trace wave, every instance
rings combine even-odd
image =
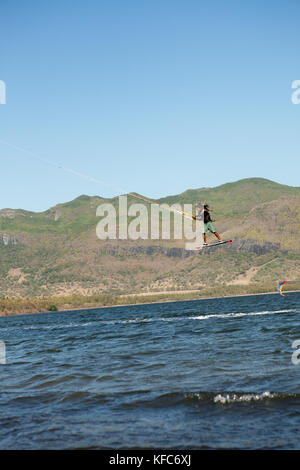
[[[124,403],[123,406],[128,407],[135,407],[139,406],[149,408],[161,408],[178,406],[182,405],[199,407],[200,406],[222,406],[230,404],[241,404],[271,402],[276,402],[280,403],[290,401],[290,400],[300,402],[300,394],[264,391],[264,392],[211,392],[187,392],[189,393],[178,392],[168,393],[159,395],[154,398],[130,401],[129,403]]]
[[[285,309],[283,310],[270,311],[250,312],[241,312],[219,313],[190,316],[166,317],[140,318],[120,320],[113,320],[103,321],[103,323],[112,324],[132,323],[153,322],[157,321],[166,322],[178,321],[189,320],[206,320],[212,318],[222,319],[227,318],[236,318],[246,316],[266,315],[295,312],[296,313],[294,309]]]
[[[197,319],[201,320],[211,318],[235,318],[247,316],[267,315],[285,313],[295,312],[295,310],[293,309],[286,310],[288,309],[284,310],[268,311],[252,312],[239,312],[220,314],[214,314],[202,315],[193,317],[189,317],[193,319]]]
[[[218,395],[214,397],[214,403],[226,404],[227,403],[236,403],[258,401],[269,400],[273,399],[280,398],[280,395],[266,391],[262,393],[258,394],[244,394],[240,395],[234,394],[224,394],[226,395],[218,394]]]
[[[184,395],[187,400],[198,401],[208,401],[215,404],[223,405],[230,404],[255,402],[276,401],[284,401],[292,399],[300,400],[300,394],[293,393],[277,392],[263,391],[265,392],[248,392],[230,392],[208,393],[188,393]]]
[[[247,392],[243,391],[237,392],[179,392],[159,393],[156,395],[153,391],[147,390],[135,390],[120,392],[116,392],[100,393],[87,390],[79,390],[75,388],[64,387],[59,394],[54,389],[41,390],[45,389],[44,385],[48,386],[50,382],[37,385],[25,391],[23,383],[22,391],[18,390],[7,390],[2,396],[6,395],[8,397],[19,400],[39,400],[43,401],[55,397],[59,402],[71,401],[81,401],[82,403],[87,401],[112,402],[116,405],[127,408],[145,407],[146,408],[163,408],[183,405],[190,406],[216,406],[232,404],[241,404],[265,402],[287,402],[292,401],[300,404],[300,393],[274,392],[267,391],[261,392]],[[67,382],[67,378],[63,378],[52,382],[52,385],[59,384],[63,382]]]
[[[22,326],[21,329],[28,330],[53,330],[58,329],[79,328],[100,325],[129,324],[159,322],[174,322],[192,320],[208,320],[213,318],[218,319],[227,319],[245,317],[269,315],[288,313],[300,313],[294,309],[283,309],[272,311],[269,310],[256,312],[240,312],[216,313],[188,316],[153,317],[147,318],[139,317],[130,319],[119,319],[105,320],[100,318],[94,321],[78,322],[70,322],[66,324],[62,324],[38,325]],[[7,328],[0,328],[0,330],[7,330]]]

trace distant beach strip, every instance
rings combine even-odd
[[[115,307],[156,303],[208,299],[245,296],[254,295],[275,294],[279,296],[278,300],[282,302],[288,299],[281,299],[275,287],[269,285],[261,286],[253,285],[243,286],[233,285],[235,286],[227,286],[207,288],[200,290],[170,291],[137,293],[121,294],[117,295],[111,294],[94,295],[90,296],[78,295],[37,298],[4,298],[0,299],[0,317],[11,315],[40,313],[94,308]],[[286,289],[286,293],[296,292],[300,292],[300,282],[292,285]]]

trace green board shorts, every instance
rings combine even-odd
[[[212,222],[208,222],[203,224],[203,234],[205,234],[209,231],[213,233],[217,232],[216,231]]]

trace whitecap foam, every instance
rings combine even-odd
[[[235,318],[247,316],[268,315],[276,314],[280,313],[284,313],[295,312],[293,311],[295,310],[292,309],[288,310],[267,311],[253,312],[235,312],[220,314],[212,314],[189,317],[190,319],[199,320],[207,319],[212,318]]]
[[[244,317],[249,316],[270,315],[283,313],[296,312],[292,309],[286,309],[284,310],[269,311],[251,312],[240,312],[220,313],[216,313],[199,315],[191,316],[169,317],[157,317],[143,318],[123,319],[119,319],[105,320],[99,319],[99,322],[73,323],[64,324],[36,325],[25,326],[22,328],[26,330],[35,329],[60,329],[71,328],[86,327],[91,325],[104,324],[110,325],[115,324],[120,324],[160,322],[174,322],[192,320],[207,320],[213,318],[220,319],[224,319]]]
[[[212,318],[222,319],[227,318],[235,318],[247,316],[268,315],[276,314],[280,313],[284,313],[295,312],[291,309],[289,310],[266,311],[254,312],[234,312],[226,313],[222,314],[218,313],[204,315],[190,316],[173,317],[143,318],[127,319],[121,320],[114,320],[104,321],[101,323],[112,324],[134,323],[153,322],[157,321],[166,322],[178,321],[193,320],[206,320]]]
[[[253,393],[247,394],[238,395],[236,394],[219,394],[214,397],[214,403],[217,403],[224,404],[242,402],[261,401],[267,399],[271,399],[277,396],[275,395],[277,394],[266,391],[260,394],[251,394]]]

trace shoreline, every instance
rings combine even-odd
[[[147,305],[161,303],[181,302],[199,300],[211,300],[236,297],[243,297],[259,295],[271,295],[275,294],[279,295],[277,291],[256,292],[211,296],[199,296],[195,298],[175,298],[181,296],[188,295],[188,293],[195,293],[195,295],[201,293],[201,291],[189,291],[185,293],[185,291],[171,291],[168,293],[154,293],[119,295],[124,299],[135,298],[150,297],[161,297],[147,301],[138,301],[134,303],[126,302],[115,303],[100,305],[97,302],[93,303],[83,303],[80,305],[75,305],[73,306],[67,302],[57,306],[57,310],[36,309],[34,312],[34,302],[37,302],[41,300],[45,303],[48,299],[33,299],[5,299],[9,304],[9,301],[22,303],[26,311],[30,306],[33,310],[27,311],[12,312],[10,311],[0,311],[0,318],[12,316],[28,315],[32,315],[50,313],[68,312],[84,310],[92,310],[106,308],[127,307],[139,305]],[[299,293],[300,290],[290,290],[285,293]],[[167,295],[176,297],[172,299]],[[51,299],[50,297],[48,303],[50,303]]]

